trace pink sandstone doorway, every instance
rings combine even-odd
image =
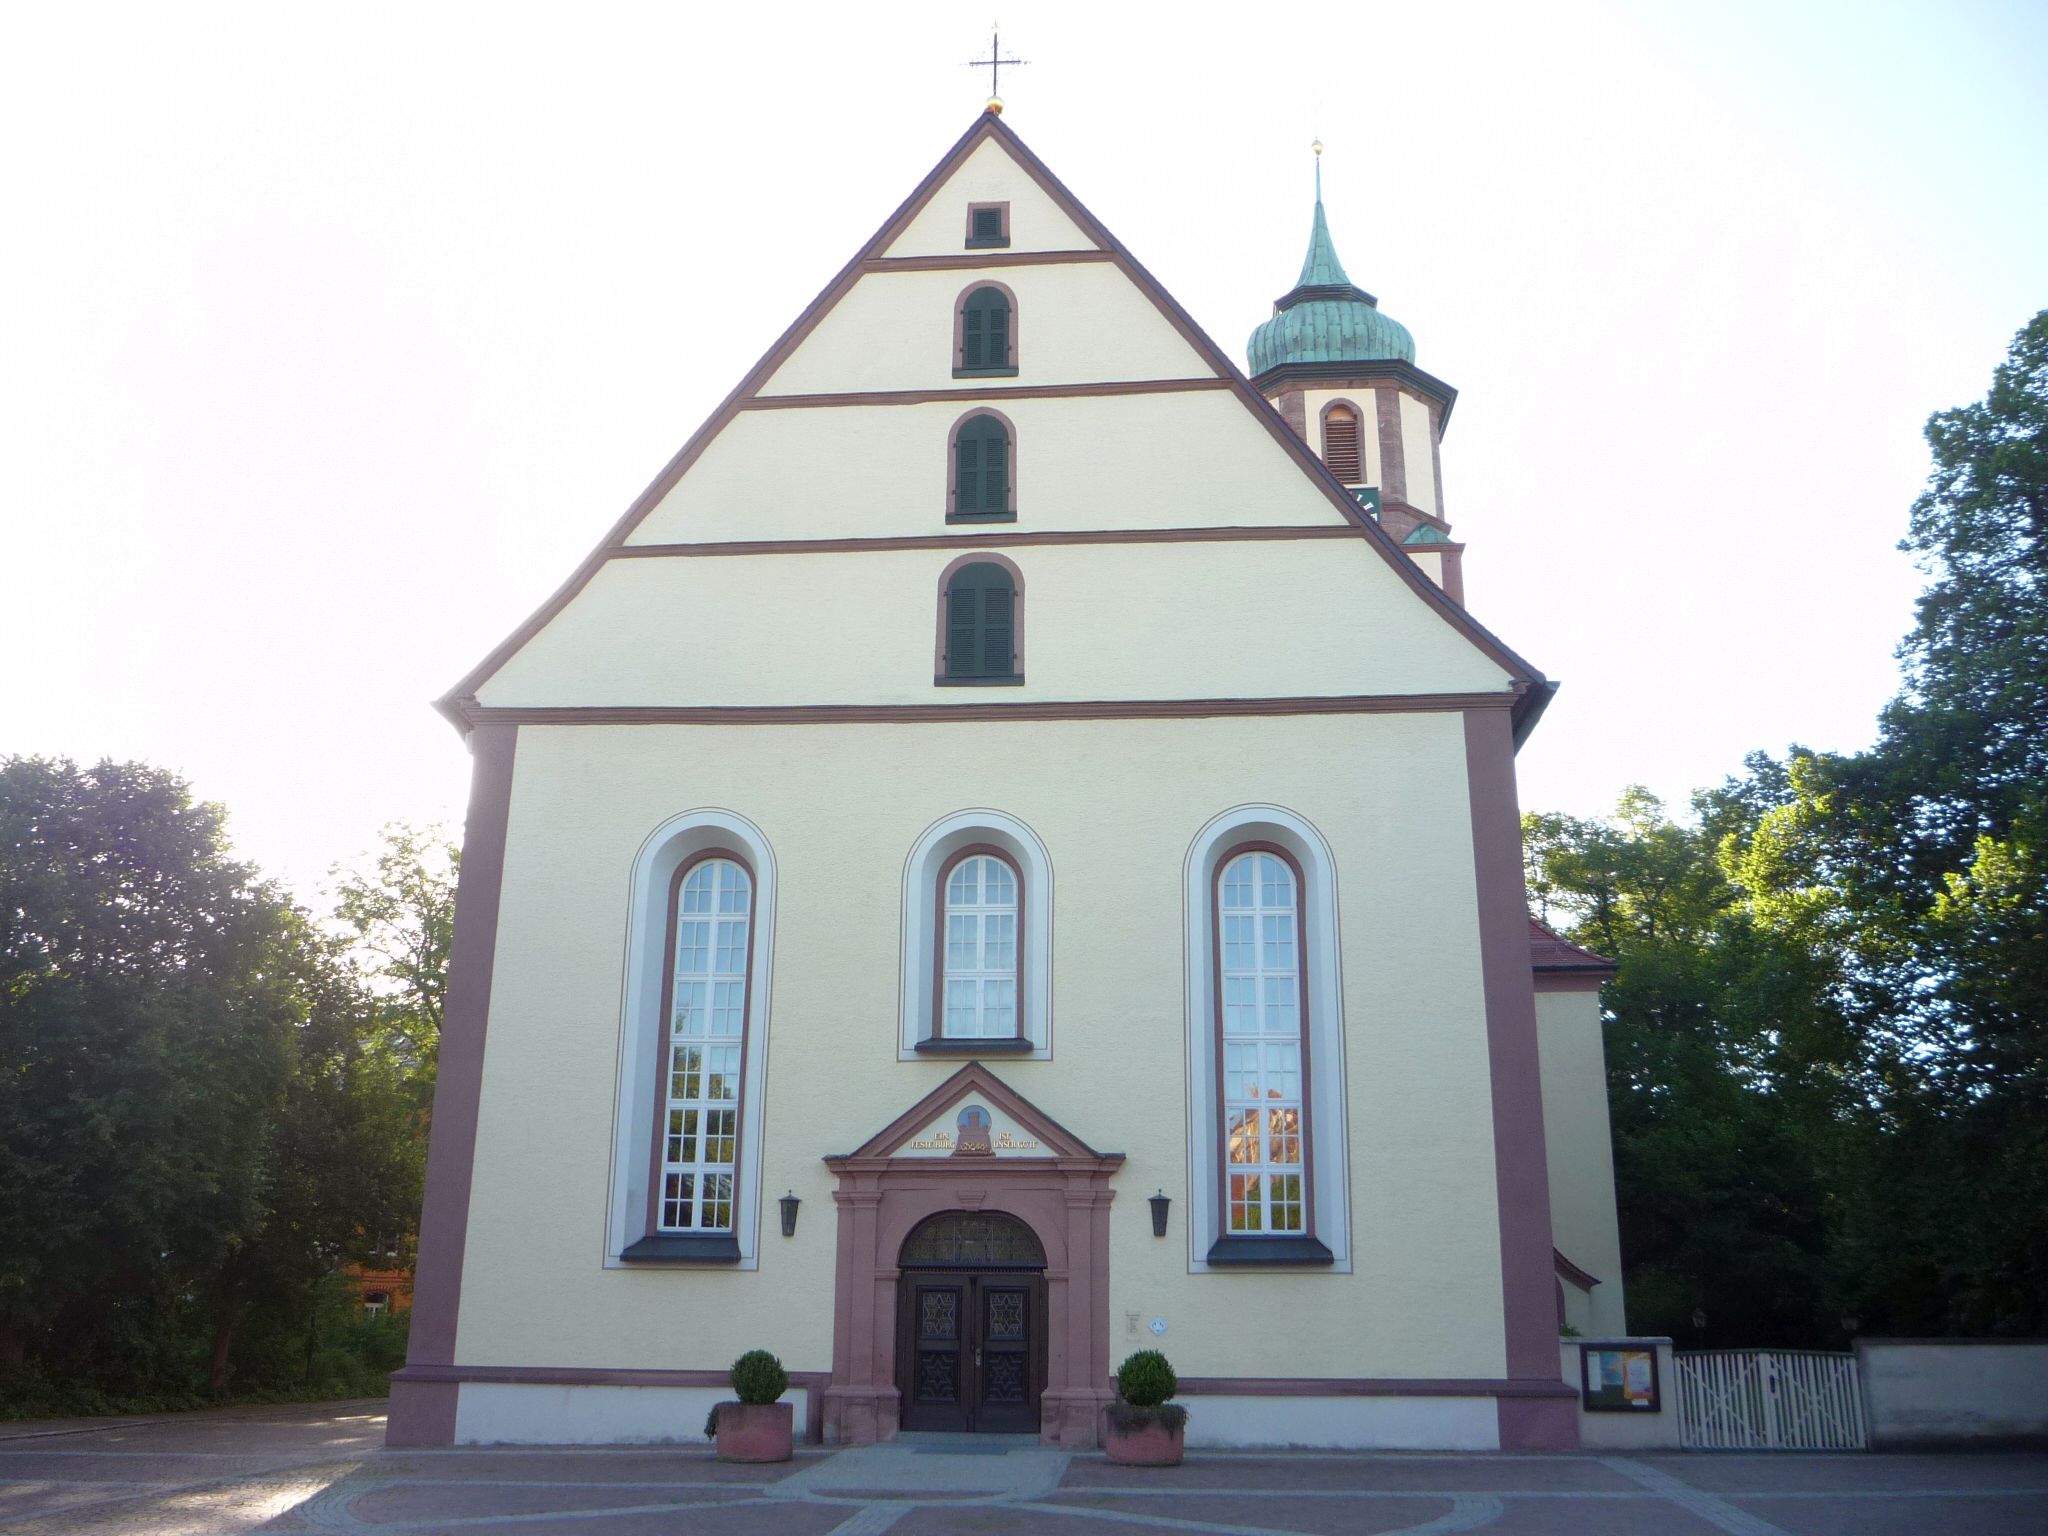
[[[916,1299],[921,1275],[952,1274],[956,1307],[997,1308],[997,1332],[1014,1331],[1010,1303],[1024,1307],[1023,1326],[1042,1362],[1033,1364],[1037,1422],[1013,1402],[998,1403],[987,1427],[1035,1428],[1043,1441],[1077,1449],[1098,1445],[1102,1410],[1109,1401],[1108,1232],[1111,1181],[1124,1155],[1098,1153],[1008,1087],[981,1063],[969,1063],[853,1153],[825,1159],[838,1179],[833,1379],[825,1391],[825,1437],[843,1444],[893,1439],[905,1425],[904,1356],[916,1354],[905,1298]],[[1043,1268],[1023,1267],[1032,1283],[1003,1282],[1000,1264],[927,1272],[914,1255],[905,1269],[906,1242],[931,1219],[984,1214],[1020,1229],[1042,1256]],[[956,1361],[955,1392],[986,1391],[989,1353],[986,1321],[956,1312],[954,1346],[971,1349],[979,1332],[984,1362],[980,1381]],[[912,1140],[941,1118],[959,1127],[957,1136]],[[912,1390],[911,1418],[922,1423],[936,1405]],[[993,1145],[987,1133],[992,1110],[1006,1124]],[[934,1139],[949,1144],[943,1155],[930,1155]],[[934,1321],[943,1322],[944,1304],[934,1304]]]

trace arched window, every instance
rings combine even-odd
[[[960,298],[956,314],[954,375],[1014,375],[1016,371],[1015,296],[1002,284],[981,284],[967,290]]]
[[[963,561],[949,567],[942,596],[939,683],[977,685],[1021,684],[1021,586],[1011,565],[983,558]]]
[[[931,824],[913,845],[903,867],[898,1060],[937,1056],[1051,1058],[1051,981],[1054,872],[1049,852],[1031,827],[1003,811],[984,807],[959,810]],[[948,1024],[945,1005],[949,969],[958,981],[1013,980],[1014,1025],[1000,1036],[956,1036]],[[979,880],[971,892],[953,877],[975,857],[998,862],[1008,879]],[[990,1022],[988,989],[978,986],[975,1001],[983,1028]],[[949,927],[963,947],[948,954]],[[954,915],[975,918],[973,925],[948,923]],[[988,922],[1014,913],[1014,922]],[[988,939],[999,941],[992,957]],[[951,904],[956,891],[964,906]]]
[[[672,889],[668,967],[658,1091],[662,1111],[658,1136],[653,1230],[658,1233],[729,1233],[733,1230],[752,934],[753,884],[749,871],[734,855],[720,850],[703,854],[678,870]]]
[[[1218,1035],[1220,1055],[1224,1194],[1223,1231],[1229,1237],[1306,1236],[1311,1231],[1307,1159],[1307,1041],[1300,924],[1300,883],[1289,859],[1275,848],[1252,846],[1229,856],[1217,876]]]
[[[940,964],[934,1006],[940,1038],[1017,1041],[1022,1037],[1020,995],[1022,881],[1016,866],[991,847],[973,847],[954,856],[942,870],[940,882],[938,952]]]
[[[1006,521],[1014,519],[1014,443],[1008,421],[998,413],[979,410],[960,421],[954,428],[949,469],[950,491],[947,510],[948,521]]]
[[[1184,867],[1186,960],[1189,1167],[1202,1172],[1190,1192],[1188,1231],[1191,1267],[1196,1273],[1237,1266],[1327,1266],[1352,1271],[1343,994],[1335,864],[1328,843],[1307,819],[1280,806],[1252,804],[1224,811],[1197,834]]]
[[[1348,403],[1338,402],[1328,406],[1322,414],[1323,459],[1334,475],[1347,486],[1362,484],[1365,478],[1362,454],[1361,419],[1358,411]]]

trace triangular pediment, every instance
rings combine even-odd
[[[992,1160],[1057,1157],[1099,1159],[1103,1155],[1003,1082],[980,1062],[969,1062],[853,1152],[855,1158]]]

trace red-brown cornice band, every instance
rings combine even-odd
[[[609,551],[611,558],[692,558],[794,554],[890,552],[925,549],[1023,546],[1278,541],[1309,539],[1357,539],[1359,530],[1349,525],[1275,526],[1269,527],[1226,526],[1187,528],[1017,531],[1011,528],[985,533],[956,533],[815,539],[728,541],[705,543],[628,545]],[[1438,550],[1463,546],[1433,545],[1429,549]]]
[[[1457,713],[1516,709],[1522,694],[1517,692],[1456,694],[1308,696],[1255,698],[973,702],[934,704],[707,706],[484,706],[472,698],[445,701],[468,728],[484,724],[553,725],[712,725],[893,723],[945,723],[959,721],[1060,721],[1211,718],[1394,713]]]

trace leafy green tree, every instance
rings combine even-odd
[[[1824,960],[1759,928],[1719,858],[1713,832],[1674,822],[1649,792],[1631,787],[1609,821],[1536,814],[1524,819],[1530,886],[1541,912],[1621,966],[1603,993],[1618,1202],[1632,1327],[1702,1343],[1809,1343],[1829,1328],[1824,1167],[1848,1040],[1829,999],[1831,976]],[[1696,1311],[1708,1319],[1704,1333],[1691,1323]]]
[[[430,1100],[443,1017],[460,850],[443,828],[391,823],[382,830],[382,843],[369,870],[337,871],[334,923],[346,942],[348,960],[377,1004],[377,1022]]]
[[[284,1383],[235,1377],[233,1357],[242,1340],[260,1361],[289,1357],[278,1337],[301,1336],[333,1271],[406,1233],[417,1210],[424,1139],[419,1042],[433,1034],[416,1022],[395,1033],[389,999],[343,956],[344,946],[228,852],[220,810],[197,802],[176,776],[144,765],[15,758],[0,760],[0,1396],[24,1400],[8,1381],[58,1383],[80,1407],[98,1390],[117,1398],[171,1400],[205,1382],[277,1391]]]

